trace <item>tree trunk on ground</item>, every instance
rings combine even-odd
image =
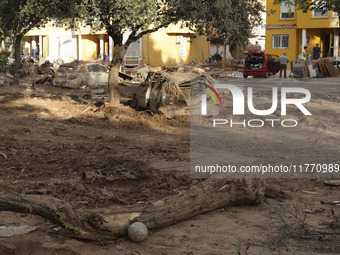
[[[14,49],[15,65],[18,70],[19,69],[21,68],[21,44],[22,36],[18,35],[14,37]]]
[[[120,102],[119,84],[118,81],[120,66],[122,65],[123,61],[125,55],[127,50],[127,46],[123,45],[114,45],[114,55],[111,64],[111,69],[109,75],[108,85],[109,93],[109,105],[114,107],[119,106]]]
[[[142,222],[150,229],[165,227],[201,214],[232,205],[257,204],[262,203],[264,196],[264,181],[260,179],[208,179],[177,194],[145,205],[136,205],[112,210],[108,209],[103,213],[100,214],[86,210],[74,209],[70,204],[55,198],[47,196],[28,195],[19,197],[2,195],[0,197],[0,211],[8,211],[24,213],[29,213],[39,215],[69,231],[74,238],[90,240],[113,240],[127,234],[127,229],[131,223],[137,221]]]

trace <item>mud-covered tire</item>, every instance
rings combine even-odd
[[[129,106],[134,109],[138,110],[137,107],[138,106],[137,102],[138,104],[136,96],[133,96],[132,100],[130,101]]]

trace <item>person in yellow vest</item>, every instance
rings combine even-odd
[[[304,46],[304,48],[301,53],[301,55],[303,55],[305,62],[307,59],[307,52],[306,52],[308,48],[307,46]]]

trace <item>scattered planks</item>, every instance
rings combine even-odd
[[[185,190],[167,198],[143,205],[137,205],[119,208],[111,209],[100,208],[101,212],[99,212],[73,208],[70,203],[49,196],[29,195],[16,196],[12,195],[0,195],[0,211],[9,211],[23,213],[28,213],[38,215],[46,219],[68,231],[71,236],[78,239],[98,241],[113,240],[125,235],[130,224],[136,221],[142,222],[150,229],[165,227],[201,214],[232,205],[257,204],[262,203],[264,196],[264,181],[260,179],[209,179],[192,186],[189,190]]]
[[[340,71],[336,68],[333,67],[333,59],[331,59],[325,58],[327,59],[313,60],[314,65],[315,69],[317,67],[319,67],[319,71],[323,73],[326,77],[336,77],[340,76]]]

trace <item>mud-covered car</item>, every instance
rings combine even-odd
[[[54,75],[52,83],[55,86],[73,88],[91,88],[89,89],[96,88],[100,88],[107,87],[108,83],[109,68],[102,64],[98,63],[91,63],[75,61],[74,62],[60,65],[58,71]]]
[[[280,71],[280,62],[278,59],[279,55],[267,54],[263,53],[265,52],[259,51],[250,51],[248,52],[243,52],[248,55],[247,56],[244,61],[243,73],[243,77],[246,78],[249,76],[263,76],[267,78],[270,74],[274,74]]]
[[[168,118],[181,115],[188,115],[195,105],[200,104],[201,96],[192,96],[193,88],[199,89],[204,84],[213,86],[218,82],[208,75],[190,72],[149,72],[145,81],[137,88],[130,105],[132,107],[139,110],[146,109],[156,113],[162,113]]]

